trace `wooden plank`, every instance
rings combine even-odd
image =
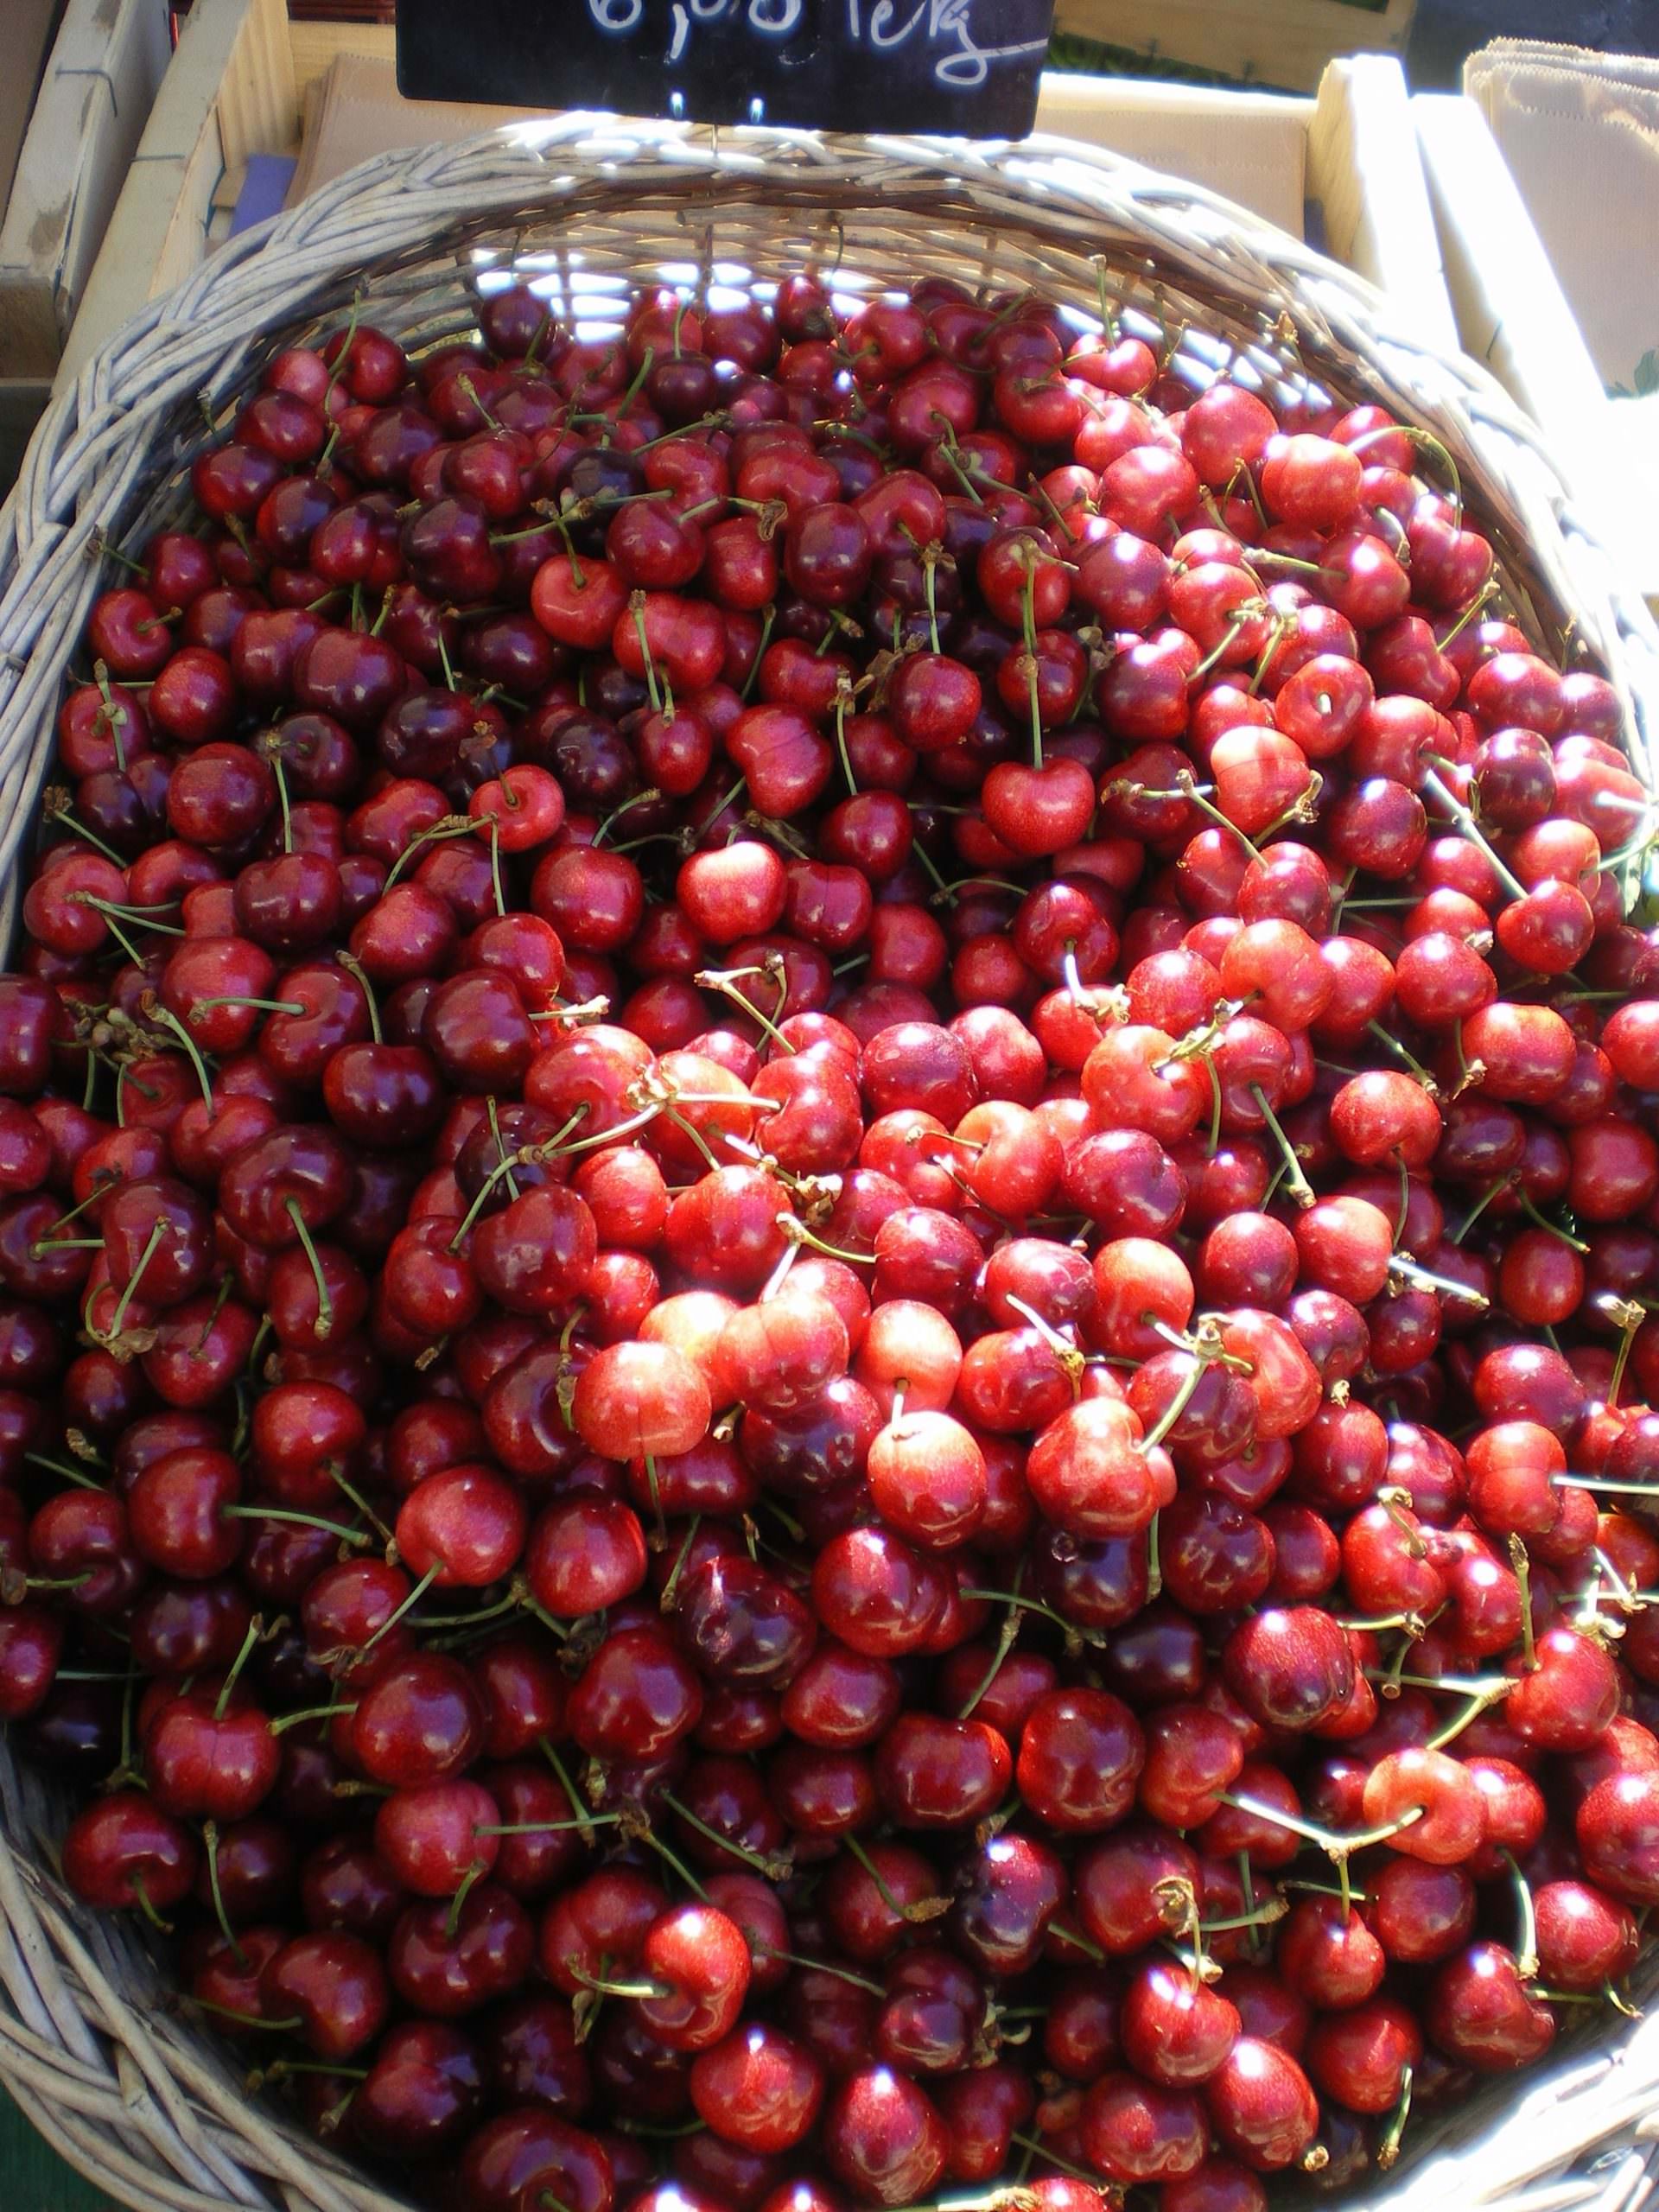
[[[1465,349],[1486,364],[1546,431],[1553,456],[1608,546],[1649,599],[1659,598],[1659,548],[1634,519],[1648,509],[1631,492],[1632,474],[1641,474],[1644,457],[1630,453],[1593,361],[1548,256],[1486,120],[1473,101],[1459,94],[1419,94],[1410,101],[1449,289]]]
[[[1308,189],[1322,205],[1327,248],[1333,256],[1387,290],[1405,311],[1406,327],[1427,343],[1451,352],[1460,340],[1441,264],[1440,242],[1418,148],[1405,79],[1398,60],[1386,55],[1364,55],[1331,63],[1322,78],[1308,142]]]
[[[214,190],[227,163],[226,137],[228,129],[238,158],[262,139],[286,145],[298,131],[298,111],[283,0],[195,0],[110,225],[105,245],[64,355],[65,373],[74,373],[99,343],[155,296],[183,279],[200,263]]]
[[[1354,0],[1058,0],[1056,29],[1135,52],[1211,69],[1224,75],[1312,92],[1324,69],[1334,57],[1361,50],[1402,53],[1417,0],[1389,0],[1382,9],[1354,4]]]
[[[126,172],[168,62],[165,12],[154,0],[69,0],[23,143],[0,237],[0,374],[50,377],[58,361]]]

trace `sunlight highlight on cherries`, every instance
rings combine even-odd
[[[851,302],[802,273],[757,303],[638,293],[611,337],[574,336],[523,283],[480,297],[478,334],[411,356],[364,318],[281,354],[190,473],[191,518],[136,549],[94,605],[63,704],[16,972],[0,979],[0,1711],[16,1749],[72,1793],[63,1880],[167,1946],[184,2010],[327,2141],[451,2212],[823,2212],[945,2204],[1035,2212],[1243,2212],[1392,2165],[1437,2109],[1623,2012],[1659,1879],[1659,941],[1641,898],[1655,828],[1613,684],[1526,628],[1438,441],[1300,378],[1255,387],[1027,293],[978,299],[942,281]]]

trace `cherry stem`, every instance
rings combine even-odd
[[[674,1850],[647,1824],[641,1824],[639,1829],[639,1837],[659,1854],[696,1896],[707,1903],[709,1891]]]
[[[1218,1793],[1219,1802],[1318,1845],[1341,1868],[1353,1853],[1388,1840],[1425,1818],[1427,1808],[1414,1806],[1393,1821],[1351,1834],[1340,1834],[1270,1806],[1255,1797],[1224,1791]]]
[[[323,1462],[323,1470],[343,1495],[362,1516],[372,1525],[382,1539],[389,1544],[393,1541],[393,1532],[367,1500],[338,1468],[330,1462]]]
[[[655,1520],[654,1536],[656,1548],[659,1550],[665,1547],[667,1539],[666,1520],[661,1501],[659,1481],[655,1453],[648,1452],[642,1454],[649,1495]]]
[[[1338,1888],[1304,1877],[1280,1877],[1279,1886],[1283,1891],[1331,1897],[1340,1897],[1343,1893]],[[1351,1887],[1348,1894],[1352,1903],[1363,1904],[1370,1901],[1367,1893]]]
[[[1293,1145],[1289,1141],[1262,1086],[1258,1084],[1251,1085],[1251,1093],[1280,1152],[1285,1166],[1287,1185],[1296,1203],[1305,1209],[1316,1204],[1316,1196]]]
[[[1400,1277],[1414,1287],[1440,1293],[1446,1299],[1457,1299],[1482,1311],[1489,1310],[1491,1301],[1485,1294],[1470,1287],[1423,1268],[1407,1254],[1396,1252],[1389,1260],[1389,1273]]]
[[[186,1027],[171,1010],[155,1000],[152,994],[146,993],[143,1011],[147,1020],[162,1023],[179,1038],[195,1070],[205,1103],[210,1115],[215,1110],[209,1074],[202,1054]]]
[[[1528,890],[1489,840],[1471,810],[1451,791],[1437,768],[1426,768],[1422,776],[1422,787],[1452,817],[1460,834],[1484,853],[1512,899],[1524,899]]]
[[[586,1988],[594,1988],[602,1998],[672,1998],[676,1990],[671,1982],[606,1982],[596,1974],[589,1974],[572,1958],[565,1958],[563,1969]]]
[[[712,989],[729,998],[770,1038],[793,1056],[798,1049],[779,1028],[776,1017],[788,997],[788,979],[779,965],[753,965],[726,970],[709,969],[696,971],[692,980],[698,987]],[[779,989],[778,1005],[772,1018],[765,1015],[737,986],[741,979],[761,976],[772,981]]]
[[[362,2081],[369,2078],[369,2069],[342,2066],[332,2062],[296,2060],[282,2056],[250,2078],[255,2089],[265,2082],[282,2079],[293,2075],[309,2074],[326,2075],[342,2080]]]
[[[1212,1967],[1207,1972],[1199,1927],[1199,1910],[1194,1883],[1186,1877],[1178,1876],[1154,1883],[1152,1892],[1173,1942],[1178,1945],[1183,1936],[1191,1939],[1191,1950],[1184,1956],[1194,1987],[1216,1977],[1220,1969]]]
[[[700,1512],[690,1517],[673,1567],[664,1583],[659,1599],[659,1610],[665,1614],[672,1611],[674,1595],[702,1516]]]
[[[966,1599],[996,1603],[1036,1614],[1048,1620],[1062,1630],[1070,1643],[1102,1641],[1099,1631],[1081,1629],[1042,1601],[1022,1594],[1017,1591],[1007,1592],[976,1586],[963,1589],[962,1595]]]
[[[1513,1854],[1508,1848],[1501,1848],[1499,1853],[1507,1869],[1516,1901],[1518,1921],[1518,1933],[1515,1953],[1517,1976],[1523,1983],[1536,1980],[1540,1968],[1537,1949],[1537,1931],[1532,1890]]]
[[[1578,1487],[1618,1494],[1655,1498],[1659,1497],[1659,1486],[1632,1480],[1622,1480],[1593,1474],[1558,1473],[1551,1476],[1552,1485],[1561,1488]]]
[[[874,1995],[885,1996],[883,1986],[842,1966],[766,1945],[760,1947],[765,1955],[811,1972],[822,1973]]]
[[[1147,1452],[1162,1443],[1185,1413],[1204,1377],[1206,1363],[1199,1354],[1189,1354],[1193,1363],[1168,1405],[1143,1440],[1142,1450]]]
[[[759,1294],[758,1303],[764,1303],[778,1294],[799,1255],[803,1247],[798,1242],[786,1241],[785,1251]]]
[[[193,1001],[189,1018],[194,1021],[198,1014],[207,1010],[226,1006],[241,1007],[296,1017],[302,1017],[310,1010],[297,1001],[269,1000],[261,997],[225,995],[202,998]]]
[[[658,681],[645,625],[643,594],[635,593],[630,600],[630,610],[644,664],[644,672],[652,708],[660,713],[663,706],[662,694]]]
[[[68,1225],[89,1208],[110,1195],[111,1186],[108,1182],[100,1180],[96,1183],[86,1197],[58,1217],[49,1227],[47,1239],[37,1242],[33,1249],[37,1254],[44,1249],[49,1249],[49,1241],[57,1232]]]
[[[218,1722],[226,1717],[238,1675],[264,1633],[264,1624],[257,1614],[251,1622],[238,1652],[227,1672],[214,1706],[213,1719]]]
[[[488,1171],[475,1197],[459,1223],[448,1247],[450,1255],[457,1254],[484,1209],[490,1194],[499,1182],[505,1179],[513,1196],[517,1196],[517,1188],[511,1179],[514,1166],[525,1164],[527,1155],[522,1152],[509,1155],[504,1154],[496,1166]]]
[[[1432,1097],[1438,1095],[1438,1088],[1432,1072],[1377,1020],[1374,1020],[1367,1023],[1367,1031],[1408,1070]]]
[[[337,1537],[341,1542],[356,1548],[366,1547],[372,1540],[363,1532],[323,1517],[291,1509],[235,1503],[224,1506],[221,1510],[226,1516],[238,1518],[276,1521],[314,1527]]]
[[[700,1130],[673,1105],[664,1105],[663,1110],[667,1119],[681,1130],[691,1141],[711,1172],[718,1172],[721,1164]]]
[[[334,1316],[332,1296],[298,1198],[290,1195],[286,1200],[285,1208],[308,1262],[316,1287],[318,1300],[318,1313],[313,1325],[313,1334],[321,1342],[332,1333]]]
[[[1518,1583],[1520,1605],[1520,1624],[1524,1666],[1530,1671],[1537,1666],[1531,1605],[1529,1557],[1522,1537],[1513,1532],[1509,1537],[1508,1548],[1511,1567]]]
[[[1624,1376],[1636,1338],[1644,1323],[1645,1313],[1642,1306],[1631,1300],[1622,1319],[1620,1338],[1607,1389],[1606,1403],[1610,1410],[1617,1408]]]
[[[1007,1301],[1021,1314],[1072,1377],[1074,1389],[1086,1363],[1080,1349],[1027,1301],[1012,1294]]]
[[[796,1217],[789,1212],[780,1212],[776,1219],[780,1233],[791,1243],[805,1246],[823,1255],[855,1266],[874,1265],[876,1255],[873,1254],[859,1254],[849,1249],[832,1245],[818,1236]]]
[[[219,1831],[216,1821],[209,1818],[203,1825],[202,1838],[206,1853],[210,1890],[215,1916],[226,1943],[238,1967],[246,1969],[247,1956],[232,1928],[222,1897],[219,1865]]]
[[[371,1635],[354,1656],[359,1662],[395,1627],[408,1615],[422,1597],[437,1579],[442,1569],[443,1561],[435,1561],[406,1593],[404,1598]]]
[[[285,773],[279,748],[273,747],[269,755],[278,796],[283,825],[283,852],[286,854],[292,852],[292,824],[289,797]]]
[[[130,1879],[134,1902],[146,1920],[161,1933],[169,1935],[173,1932],[173,1923],[163,1917],[148,1895],[144,1885],[142,1870],[133,1872]]]
[[[215,2016],[247,2026],[273,2032],[296,2032],[304,2026],[303,2019],[298,2015],[274,2020],[258,2015],[251,2014],[195,1995],[188,2000],[194,2005]],[[339,2070],[331,2067],[327,2071]]]
[[[122,1292],[104,1338],[106,1343],[112,1342],[120,1337],[127,1313],[140,1281],[164,1236],[172,1224],[163,1216],[153,1224],[144,1251]]]
[[[869,1878],[881,1900],[893,1914],[906,1923],[918,1924],[934,1920],[950,1910],[950,1899],[936,1897],[914,1901],[908,1905],[899,1903],[866,1847],[855,1835],[849,1832],[842,1840]]]
[[[1401,2094],[1379,2139],[1375,2154],[1375,2163],[1380,2170],[1387,2171],[1397,2161],[1402,2136],[1411,2109],[1414,2069],[1408,2062],[1402,2068]]]
[[[590,1836],[601,1816],[595,1815],[588,1806],[549,1738],[544,1735],[537,1738],[538,1745],[556,1775],[577,1819],[577,1825],[585,1836]]]
[[[1483,1194],[1451,1239],[1452,1243],[1460,1246],[1484,1211],[1505,1191],[1512,1187],[1516,1179],[1513,1175],[1505,1175],[1496,1179]]]
[[[962,1707],[958,1717],[964,1719],[969,1718],[991,1687],[1018,1637],[1025,1615],[1016,1604],[1010,1603],[1005,1608],[1003,1618],[989,1665],[969,1698]],[[1023,1573],[1023,1560],[1019,1572]]]
[[[788,1859],[779,1856],[767,1857],[753,1851],[706,1823],[671,1793],[664,1791],[663,1802],[698,1834],[772,1881],[785,1879],[791,1869]]]
[[[1489,1682],[1474,1690],[1466,1692],[1464,1710],[1428,1739],[1426,1748],[1439,1751],[1452,1742],[1486,1710],[1506,1696],[1514,1686],[1513,1678],[1504,1678],[1500,1681]],[[1440,1680],[1431,1686],[1438,1689],[1463,1687]]]
[[[487,1874],[488,1867],[483,1859],[474,1861],[464,1875],[454,1895],[444,1924],[445,1939],[452,1942],[457,1935],[461,1914],[467,1899],[474,1887]]]
[[[1528,1192],[1523,1183],[1517,1180],[1516,1187],[1521,1207],[1537,1226],[1580,1255],[1588,1255],[1592,1249],[1589,1243],[1548,1218],[1537,1206]]]
[[[388,889],[396,882],[404,868],[423,855],[421,849],[426,843],[442,842],[474,832],[478,825],[470,815],[447,816],[414,835],[391,867],[384,888]]]
[[[23,1455],[25,1461],[47,1470],[84,1488],[104,1491],[107,1485],[99,1481],[84,1471],[36,1452],[29,1452]]]
[[[325,1706],[288,1713],[270,1723],[271,1735],[280,1735],[293,1726],[342,1714],[353,1713],[358,1708],[355,1700],[349,1702],[334,1702]]]

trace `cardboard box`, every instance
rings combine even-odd
[[[1464,347],[1486,363],[1541,428],[1548,448],[1605,542],[1649,601],[1659,607],[1659,541],[1643,519],[1659,502],[1659,399],[1611,396],[1607,385],[1635,378],[1641,345],[1659,345],[1659,326],[1644,340],[1648,299],[1659,305],[1654,226],[1659,206],[1659,149],[1618,145],[1634,129],[1617,73],[1652,73],[1659,102],[1659,64],[1586,57],[1611,80],[1599,97],[1580,86],[1565,105],[1515,107],[1509,86],[1477,65],[1469,79],[1484,89],[1481,102],[1468,94],[1420,94],[1410,102],[1447,282]],[[1646,204],[1616,213],[1606,166],[1592,162],[1591,149],[1605,134],[1615,173],[1651,176]],[[1532,185],[1529,194],[1488,119],[1489,103],[1504,125]],[[1510,128],[1524,112],[1525,130]],[[1544,232],[1559,242],[1553,255]]]
[[[53,376],[169,57],[168,14],[163,0],[69,0],[37,95],[0,230],[0,377],[35,378]],[[6,0],[7,29],[14,0]],[[26,14],[35,0],[22,0]]]

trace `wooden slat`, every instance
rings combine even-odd
[[[1399,63],[1391,57],[1370,54],[1334,62],[1325,71],[1309,134],[1307,168],[1309,194],[1322,204],[1327,250],[1389,292],[1407,311],[1408,327],[1423,341],[1451,351],[1460,342],[1441,264],[1439,238],[1416,143],[1406,82]]]
[[[1402,52],[1417,0],[1390,0],[1380,10],[1344,3],[1344,0],[1058,0],[1056,29],[1128,50],[1209,69],[1222,74],[1300,91],[1314,91],[1325,67],[1334,57],[1359,51]]]
[[[63,357],[66,374],[76,371],[96,346],[152,296],[180,281],[200,264],[213,198],[222,172],[251,150],[279,150],[297,137],[299,115],[283,0],[195,0],[110,225],[105,245]]]
[[[37,97],[0,231],[0,374],[14,377],[52,376],[129,166],[168,62],[164,12],[153,0],[70,0]]]
[[[1475,102],[1459,94],[1414,95],[1411,108],[1440,244],[1446,276],[1465,349],[1483,360],[1548,433],[1551,451],[1602,536],[1650,600],[1659,596],[1659,547],[1634,518],[1650,510],[1632,492],[1632,478],[1642,474],[1644,457],[1630,449],[1562,289],[1490,127]]]

